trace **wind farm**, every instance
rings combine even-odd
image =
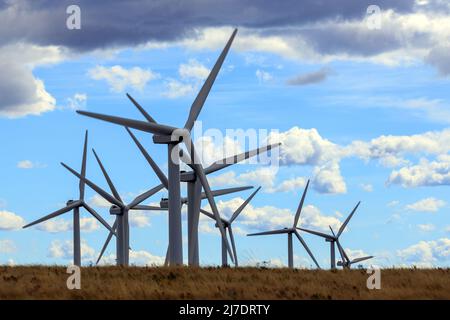
[[[71,210],[74,211],[73,237],[74,241],[73,260],[75,265],[81,266],[79,208],[84,207],[110,231],[96,262],[99,263],[112,238],[116,238],[116,265],[126,267],[130,265],[130,235],[129,214],[136,210],[147,211],[166,211],[168,218],[168,244],[164,266],[183,266],[182,219],[181,210],[183,205],[187,205],[188,254],[187,265],[195,267],[200,267],[200,247],[198,234],[200,213],[215,221],[215,227],[221,232],[221,267],[228,267],[230,261],[235,267],[239,267],[236,245],[232,227],[233,223],[261,188],[259,187],[234,211],[229,219],[221,216],[215,198],[219,196],[244,191],[253,186],[242,186],[212,191],[207,175],[281,147],[281,143],[271,144],[224,158],[204,167],[192,141],[191,132],[236,36],[237,30],[235,28],[191,106],[185,125],[181,128],[158,123],[132,95],[126,94],[128,98],[146,120],[144,121],[84,111],[76,111],[81,115],[115,124],[124,127],[131,138],[161,183],[140,194],[129,203],[124,202],[99,156],[93,148],[93,154],[110,191],[110,193],[86,177],[87,141],[88,137],[86,133],[80,174],[62,161],[62,166],[79,179],[80,198],[76,201],[69,201],[66,207],[24,226],[26,228],[58,216]],[[320,269],[319,263],[299,232],[303,231],[324,237],[331,245],[331,269],[335,269],[336,265],[347,269],[353,264],[373,258],[368,256],[350,259],[338,240],[360,203],[359,202],[335,235],[331,228],[332,236],[298,227],[310,181],[308,179],[295,214],[292,227],[249,234],[247,236],[256,236],[286,234],[288,242],[288,268],[294,268],[293,235],[297,238],[317,268]],[[167,145],[167,176],[133,133],[130,128],[152,134],[153,143]],[[86,185],[111,205],[108,213],[115,218],[112,227],[97,213],[83,201]],[[168,190],[168,198],[162,198],[158,206],[141,204],[163,189]],[[336,264],[334,248],[336,242],[342,260]],[[181,197],[181,183],[187,184],[187,197]],[[202,199],[208,200],[209,210],[201,209]],[[180,170],[182,162],[192,171]],[[185,144],[185,149],[180,148],[181,143]]]
[[[53,26],[63,13],[49,10],[47,3],[24,0],[15,6],[7,1],[0,6],[0,25],[17,19],[16,31],[5,33],[0,48],[0,116],[2,155],[0,162],[0,299],[58,299],[271,300],[448,299],[450,249],[447,190],[450,180],[450,123],[445,105],[449,72],[444,51],[450,32],[439,27],[447,22],[444,14],[433,24],[427,0],[401,9],[390,3],[380,11],[382,28],[368,18],[360,19],[366,8],[355,2],[354,7],[335,11],[321,3],[297,8],[295,3],[271,5],[242,3],[242,8],[231,12],[219,0],[214,15],[200,2],[179,2],[169,9],[166,3],[140,1],[104,4],[105,21],[92,19],[99,14],[96,3],[81,0],[81,28],[67,22],[63,32]],[[29,20],[36,28],[18,36],[27,27],[21,20],[23,10],[38,11]],[[439,77],[429,77],[435,68]]]

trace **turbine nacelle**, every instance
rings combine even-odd
[[[109,210],[111,215],[122,215],[123,213],[123,209],[120,207],[116,205],[112,205]]]
[[[73,199],[69,200],[66,202],[67,207],[68,206],[71,204],[72,204],[78,200],[71,200]]]

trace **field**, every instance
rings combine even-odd
[[[81,290],[68,290],[66,286],[67,277],[66,268],[62,267],[25,266],[12,267],[1,266],[0,271],[0,299],[450,299],[450,269],[385,269],[381,271],[381,290],[368,290],[366,286],[368,275],[364,270],[326,271],[275,269],[241,268],[236,269],[230,268],[146,268],[90,267],[82,268],[81,277]]]

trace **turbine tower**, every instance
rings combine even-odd
[[[298,229],[317,236],[321,237],[325,239],[325,241],[330,242],[330,257],[331,269],[336,269],[335,248],[335,244],[337,244],[339,252],[341,256],[342,261],[348,261],[345,258],[345,253],[340,245],[339,238],[345,229],[350,220],[353,216],[360,204],[360,201],[359,201],[339,229],[336,236],[330,225],[329,227],[332,234],[327,234],[317,231],[307,229],[303,228],[298,228]]]
[[[188,264],[191,266],[199,266],[199,255],[198,228],[201,200],[205,198],[201,192],[202,186],[199,179],[194,171],[182,171],[180,174],[180,182],[187,182],[187,188],[188,196],[186,200],[188,207]],[[213,173],[226,168],[232,165],[269,151],[282,145],[277,143],[252,150],[216,161],[209,166],[204,170],[206,175]],[[125,128],[145,158],[164,186],[168,189],[168,181],[166,176],[145,149],[129,128]],[[140,104],[127,93],[128,97],[133,103],[145,116],[146,112]]]
[[[308,180],[304,191],[298,208],[295,217],[293,226],[291,228],[287,228],[276,230],[270,231],[251,234],[248,234],[248,236],[266,235],[283,234],[288,234],[288,268],[294,268],[293,255],[293,244],[292,235],[294,234],[298,239],[311,258],[314,262],[316,266],[320,269],[320,267],[314,256],[310,250],[306,243],[297,231],[297,227],[304,202],[306,194],[310,181]]]
[[[46,216],[28,224],[22,227],[26,228],[54,218],[73,210],[73,261],[74,265],[80,266],[81,264],[80,221],[80,208],[84,208],[113,234],[116,234],[109,225],[97,212],[86,203],[84,199],[85,193],[85,183],[84,178],[86,174],[87,147],[88,141],[88,131],[86,131],[85,136],[82,160],[81,173],[82,180],[81,178],[79,185],[79,200],[69,200],[64,208],[58,210]]]
[[[180,182],[180,171],[179,164],[180,160],[179,145],[182,141],[186,146],[190,157],[193,161],[192,166],[206,194],[222,236],[226,244],[228,252],[232,255],[230,246],[226,237],[225,231],[207,179],[202,165],[195,151],[190,134],[196,120],[199,115],[214,82],[233,41],[238,29],[235,29],[212,69],[191,107],[188,118],[183,128],[178,128],[157,123],[150,115],[146,114],[146,121],[142,121],[118,117],[83,111],[77,111],[79,114],[143,131],[153,134],[153,142],[157,144],[166,144],[168,153],[168,178],[169,210],[169,235],[170,257],[169,261],[173,264],[181,265],[183,263],[182,242],[181,207]]]
[[[258,187],[233,213],[230,219],[221,218],[223,224],[226,231],[227,231],[230,238],[234,257],[234,262],[236,267],[238,267],[238,261],[236,247],[232,228],[232,224],[261,188],[262,187]],[[228,266],[228,256],[225,244],[222,240],[222,266],[224,267]],[[199,210],[204,214],[214,220],[214,215],[211,213],[203,209]]]
[[[95,156],[102,172],[111,191],[112,195],[107,192],[94,183],[65,164],[61,163],[64,167],[86,184],[112,205],[110,209],[110,214],[117,216],[113,226],[110,231],[114,235],[117,228],[116,243],[116,250],[117,264],[123,266],[129,266],[129,210],[161,210],[161,208],[155,206],[139,205],[144,201],[162,189],[162,187],[157,186],[138,196],[129,204],[125,204],[117,191],[95,150],[92,150]]]

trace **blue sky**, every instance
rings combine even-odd
[[[239,26],[239,32],[199,118],[204,129],[258,129],[277,130],[274,140],[282,142],[279,168],[275,171],[264,165],[236,165],[209,177],[214,188],[245,185],[262,186],[260,191],[236,222],[238,255],[242,265],[268,261],[274,266],[287,265],[287,238],[283,235],[249,238],[244,234],[291,226],[307,178],[312,181],[300,222],[304,227],[327,232],[329,223],[336,229],[359,200],[361,204],[342,237],[342,244],[355,257],[365,254],[377,256],[371,263],[383,266],[449,266],[450,238],[449,204],[447,198],[450,173],[450,129],[448,61],[439,53],[448,43],[450,16],[447,10],[436,11],[437,2],[413,4],[411,8],[382,7],[381,30],[367,29],[364,7],[355,16],[338,10],[341,19],[318,17],[314,26],[300,19],[291,25],[259,27],[232,23],[189,26],[175,38],[161,39],[153,35],[132,43],[117,41],[107,45],[80,50],[77,45],[43,33],[35,35],[35,40],[18,35],[0,44],[0,55],[5,76],[1,78],[0,91],[5,101],[0,106],[1,145],[0,170],[3,183],[0,188],[0,264],[66,264],[70,262],[71,214],[67,213],[51,223],[23,230],[19,227],[63,206],[68,199],[77,199],[78,181],[60,165],[61,160],[79,171],[84,131],[89,129],[89,147],[96,149],[120,193],[128,200],[160,183],[123,128],[76,115],[76,109],[142,119],[124,93],[129,92],[158,122],[183,126],[190,106],[201,84],[235,26]],[[143,213],[132,213],[131,261],[138,264],[162,263],[167,245],[167,215],[163,212]],[[220,236],[213,223],[205,218],[200,224],[200,261],[207,265],[220,264]],[[94,261],[108,233],[85,212],[83,212],[83,263]],[[305,233],[304,237],[323,268],[329,266],[329,247],[322,239]],[[221,213],[227,216],[251,194],[252,190],[216,199]],[[150,135],[136,131],[137,136],[161,167],[166,170],[164,148],[151,142]],[[101,186],[107,187],[93,156],[89,152],[87,177]],[[90,188],[86,198],[106,220],[113,221],[102,201]],[[344,44],[356,33],[353,44],[326,47],[325,30],[341,30],[337,37]],[[222,146],[198,135],[198,141],[211,160]],[[310,266],[311,262],[300,244],[295,242],[296,266]],[[399,43],[370,50],[382,37],[392,33]],[[31,15],[37,9],[24,1],[15,9]],[[106,262],[113,262],[115,252],[113,243],[108,249]],[[161,192],[148,201],[154,203],[167,193]],[[8,32],[8,25],[0,25],[1,32]],[[80,1],[81,13],[89,5]],[[0,8],[1,17],[9,8]],[[90,16],[85,24],[92,28]],[[66,32],[85,32],[83,28]]]

